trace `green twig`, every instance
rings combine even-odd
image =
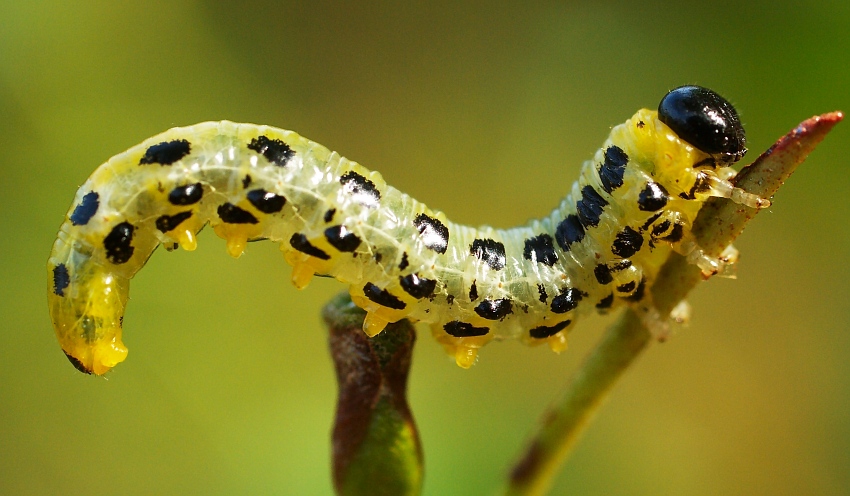
[[[347,292],[334,297],[324,308],[323,316],[329,329],[329,343],[337,374],[339,389],[336,418],[332,436],[333,452],[333,478],[337,494],[350,496],[369,495],[405,495],[414,496],[420,494],[423,474],[421,446],[412,414],[406,400],[406,387],[415,337],[413,325],[406,319],[388,325],[386,329],[370,340],[361,329],[366,312],[352,304]]]
[[[545,414],[543,423],[510,475],[506,495],[541,495],[548,491],[558,470],[614,384],[652,340],[651,336],[634,312],[628,310],[606,333],[569,384],[561,399]],[[808,119],[779,140],[750,166],[744,168],[736,177],[736,185],[763,198],[772,197],[782,184],[843,116],[842,112],[833,112]],[[737,237],[757,211],[723,199],[711,199],[701,210],[692,230],[697,240],[707,254],[716,256]],[[663,267],[652,289],[653,301],[662,315],[667,315],[702,278],[700,270],[680,256],[673,254]]]

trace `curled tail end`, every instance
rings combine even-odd
[[[50,264],[49,265],[49,306],[54,329],[62,349],[76,369],[88,374],[102,375],[127,357],[127,348],[122,344],[121,336],[123,315],[128,296],[129,280],[106,271],[101,267],[88,267],[84,264],[75,268],[66,263]]]

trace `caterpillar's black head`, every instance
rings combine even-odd
[[[663,98],[658,107],[658,118],[668,126],[682,139],[704,152],[715,157],[721,163],[730,164],[740,159],[746,152],[745,132],[735,109],[729,102],[713,91],[699,86],[682,86],[671,91]]]

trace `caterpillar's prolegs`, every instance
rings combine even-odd
[[[177,241],[181,248],[187,251],[194,251],[197,247],[197,238],[195,232],[190,229],[182,229],[173,233],[172,236],[176,238]]]
[[[306,260],[302,261],[298,261],[292,264],[293,268],[291,279],[293,284],[297,289],[301,290],[306,288],[316,273],[315,271]]]

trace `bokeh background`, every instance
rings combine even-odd
[[[317,280],[303,293],[291,288],[290,270],[272,243],[253,243],[239,261],[226,256],[223,242],[205,230],[198,252],[158,252],[134,281],[124,329],[130,357],[104,379],[82,376],[69,365],[55,341],[45,305],[45,260],[78,185],[105,159],[169,127],[225,118],[291,128],[383,174],[389,183],[462,222],[507,227],[550,211],[613,126],[682,83],[712,87],[737,105],[748,131],[751,159],[806,116],[837,109],[850,110],[850,2],[835,0],[804,3],[738,2],[543,3],[430,2],[425,6],[167,0],[150,2],[0,1],[0,228],[0,316],[0,494],[330,494],[329,439],[336,389],[319,312],[324,301],[343,288],[335,281]],[[742,253],[737,280],[711,280],[693,294],[694,320],[667,344],[652,347],[620,383],[558,479],[554,494],[850,494],[850,210],[848,169],[850,122],[839,125],[737,243]],[[459,370],[423,330],[415,358],[409,394],[426,448],[425,494],[490,494],[497,488],[532,428],[612,318],[590,317],[572,335],[571,350],[559,356],[511,342],[489,345],[471,371]]]

